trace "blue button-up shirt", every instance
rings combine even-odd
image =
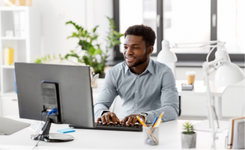
[[[164,64],[150,59],[147,67],[144,72],[139,75],[131,72],[129,68],[125,62],[120,63],[110,69],[106,75],[104,85],[98,97],[97,101],[94,106],[95,118],[100,117],[103,111],[108,111],[115,97],[118,95],[120,96],[123,102],[121,116],[125,117],[132,114],[148,113],[147,123],[152,123],[157,116],[164,112],[162,119],[162,121],[167,121],[176,119],[178,117],[179,107],[178,93],[175,84],[175,80],[171,69]]]

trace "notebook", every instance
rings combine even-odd
[[[7,118],[4,118],[0,117],[0,135],[9,135],[21,130],[31,125],[29,124],[31,123],[27,123],[11,119]]]

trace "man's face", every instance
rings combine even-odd
[[[125,39],[124,48],[124,58],[129,68],[130,67],[136,67],[140,65],[145,63],[149,58],[150,53],[147,53],[147,49],[144,41],[142,36],[128,35],[127,35]]]

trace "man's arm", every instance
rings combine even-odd
[[[116,96],[118,95],[116,89],[116,88],[113,83],[113,79],[114,79],[112,75],[111,74],[110,69],[106,75],[104,85],[97,99],[97,101],[94,105],[94,113],[96,121],[101,116],[104,111],[109,111],[109,109]]]
[[[158,110],[153,110],[146,112],[144,112],[148,114],[147,119],[147,123],[152,123],[156,117],[160,116],[161,112],[165,112],[162,118],[163,123],[165,121],[174,120],[178,117],[179,109],[179,103],[178,92],[176,88],[174,76],[173,76],[172,72],[167,72],[164,76],[162,81],[161,98],[161,108],[157,109]]]

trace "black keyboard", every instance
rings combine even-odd
[[[137,125],[137,124],[134,126],[124,126],[120,124],[112,125],[114,124],[106,125],[102,125],[100,122],[99,124],[95,124],[95,127],[84,127],[76,125],[69,125],[69,127],[80,129],[87,129],[102,130],[109,130],[124,131],[131,131],[138,132],[142,132],[142,126]]]

